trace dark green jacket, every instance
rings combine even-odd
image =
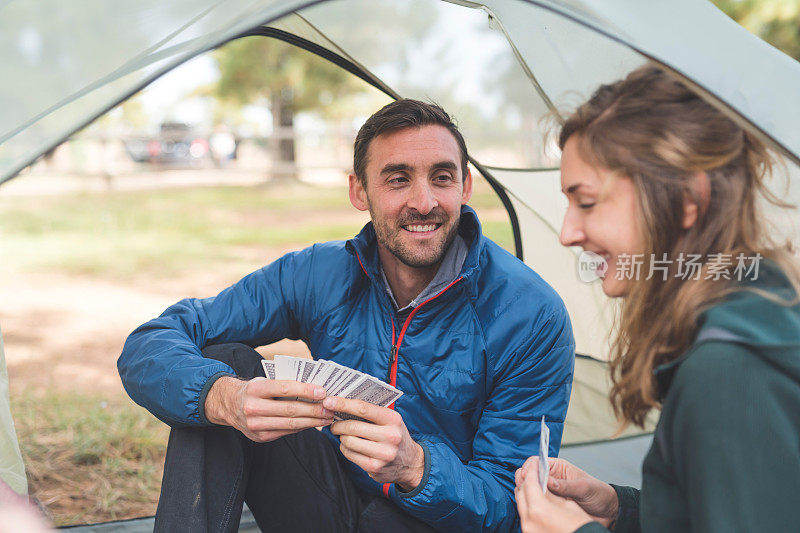
[[[800,531],[800,305],[783,306],[747,290],[733,294],[723,302],[704,313],[697,339],[690,350],[678,360],[655,370],[663,400],[663,407],[652,445],[644,461],[642,493],[626,487],[615,487],[620,498],[620,510],[615,531],[675,532],[752,531]],[[763,268],[758,280],[747,284],[791,300],[793,292],[783,276],[775,270]],[[597,522],[578,529],[581,533],[605,531]]]

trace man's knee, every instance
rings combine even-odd
[[[236,372],[237,376],[247,379],[259,376],[264,376],[261,355],[251,347],[240,343],[228,343],[206,346],[202,351],[203,356],[210,359],[214,359],[227,364]]]

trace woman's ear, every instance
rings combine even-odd
[[[684,191],[683,206],[683,215],[682,228],[687,229],[693,227],[700,215],[705,211],[708,206],[710,198],[710,182],[705,172],[698,172],[692,176],[687,187]]]

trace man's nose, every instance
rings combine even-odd
[[[586,237],[579,214],[575,213],[570,207],[565,214],[564,220],[559,238],[560,242],[563,246],[573,246],[580,245],[585,241]]]
[[[412,187],[407,203],[408,207],[415,210],[421,214],[426,215],[432,211],[438,204],[435,194],[427,180],[420,180]]]

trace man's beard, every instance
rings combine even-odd
[[[423,216],[415,212],[404,213],[399,219],[395,227],[391,227],[385,221],[377,219],[370,205],[370,212],[378,243],[382,245],[400,261],[407,266],[415,268],[426,268],[434,266],[440,263],[457,235],[460,217],[451,223],[453,224],[446,229],[447,224],[451,221],[443,209],[436,207],[427,215]],[[446,231],[443,240],[439,234],[436,242],[432,242],[429,246],[410,246],[401,238],[404,226],[413,224],[441,224],[437,231]]]

